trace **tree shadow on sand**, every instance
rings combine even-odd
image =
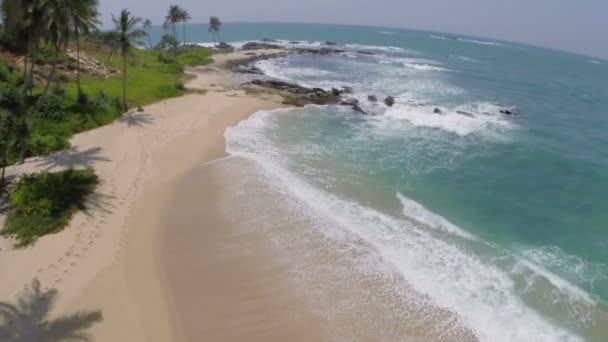
[[[95,324],[103,320],[101,311],[82,312],[50,319],[49,315],[55,303],[58,294],[57,289],[41,290],[39,281],[35,279],[30,286],[18,300],[15,304],[0,302],[0,341],[7,342],[41,342],[90,341],[90,337],[86,331]]]
[[[100,154],[102,150],[100,147],[94,147],[81,151],[74,147],[71,148],[58,152],[50,156],[39,162],[37,166],[45,171],[48,171],[55,168],[63,169],[70,168],[85,168],[92,167],[95,162],[108,162],[112,160]]]
[[[130,127],[134,127],[132,126],[140,127],[154,123],[153,122],[153,117],[149,114],[138,112],[129,112],[122,115],[118,120],[118,121],[122,123],[126,123]]]

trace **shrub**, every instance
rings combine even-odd
[[[39,97],[35,107],[35,113],[40,117],[46,119],[59,121],[65,117],[65,111],[56,95],[46,95]]]
[[[23,104],[21,95],[19,90],[14,86],[10,84],[2,84],[0,87],[0,106],[8,110],[13,111],[19,110]]]
[[[93,193],[98,183],[98,177],[92,169],[80,170],[70,170],[54,173],[46,172],[25,176],[18,182],[15,188],[9,195],[11,206],[2,234],[16,236],[19,246],[24,246],[33,243],[38,237],[59,231],[66,226],[73,215],[78,210],[84,210],[86,196]]]
[[[69,148],[70,144],[67,138],[59,135],[40,135],[36,134],[31,136],[28,143],[28,155],[45,155],[64,149]]]
[[[66,90],[63,88],[59,86],[53,87],[52,94],[58,97],[61,97],[66,95]]]
[[[85,105],[89,103],[89,98],[87,94],[83,91],[81,91],[77,96],[77,103],[83,105]]]
[[[184,83],[180,81],[176,83],[176,88],[181,91],[185,91],[186,89]]]

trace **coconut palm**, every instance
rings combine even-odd
[[[209,26],[209,32],[211,32],[213,36],[214,42],[217,45],[220,41],[220,32],[222,23],[219,17],[213,16],[210,17]]]
[[[80,69],[80,34],[87,34],[94,30],[99,23],[98,16],[98,0],[71,0],[70,3],[71,6],[70,15],[72,29],[74,33],[76,41],[77,63],[76,74],[77,72],[77,90],[79,99],[81,94]]]
[[[43,19],[46,34],[44,38],[47,44],[53,48],[55,54],[53,62],[44,91],[45,96],[47,93],[55,73],[60,51],[66,47],[68,42],[71,29],[70,22],[70,13],[71,9],[69,0],[48,0],[44,3],[43,10],[44,14]]]
[[[45,29],[44,21],[46,0],[3,0],[1,7],[5,28],[12,32],[15,36],[25,48],[26,52],[24,62],[25,66],[24,70],[25,78],[21,94],[25,94],[28,89],[30,89],[33,78],[34,68],[35,67],[39,45]],[[28,57],[32,59],[28,69]]]
[[[127,60],[127,56],[135,44],[141,44],[140,38],[145,36],[145,32],[136,27],[141,23],[142,19],[138,17],[134,17],[127,9],[123,9],[117,19],[113,14],[112,16],[112,20],[115,26],[115,28],[118,34],[118,47],[123,58],[123,92],[122,96],[123,108],[126,113],[128,109],[126,98]]]
[[[146,33],[149,45],[149,49],[151,49],[153,48],[150,34],[150,29],[152,25],[152,23],[150,19],[144,19],[142,25],[143,29]]]
[[[183,35],[183,44],[186,45],[186,25],[187,21],[191,20],[190,14],[186,10],[182,9],[180,14],[180,18],[182,23]]]
[[[166,29],[170,27],[172,32],[173,37],[177,40],[177,36],[176,25],[182,21],[183,15],[183,9],[178,5],[170,5],[166,16],[165,17],[165,21],[163,27]]]

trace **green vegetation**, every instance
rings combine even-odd
[[[221,20],[217,17],[215,16],[211,16],[209,22],[209,27],[208,32],[212,33],[214,42],[216,44],[220,42],[220,32],[222,24]]]
[[[7,217],[5,226],[1,234],[15,236],[19,246],[25,246],[32,243],[41,236],[59,231],[66,226],[74,213],[78,210],[84,210],[86,196],[93,193],[98,183],[98,177],[92,169],[78,170],[70,170],[54,173],[40,173],[23,177],[16,185],[14,190],[10,192],[9,196],[12,207]]]
[[[197,66],[211,63],[212,49],[185,45],[185,24],[190,18],[189,13],[179,6],[171,6],[164,25],[173,31],[154,49],[148,32],[153,23],[133,15],[126,9],[113,19],[115,30],[102,32],[98,28],[98,0],[1,0],[0,8],[0,195],[8,189],[11,208],[2,233],[15,236],[21,246],[32,243],[40,236],[58,231],[67,225],[74,212],[84,208],[84,198],[95,190],[98,180],[93,170],[71,170],[55,173],[45,172],[23,177],[16,185],[6,185],[5,168],[13,164],[23,163],[26,157],[48,154],[69,147],[69,139],[76,133],[111,123],[131,107],[140,106],[166,98],[179,96],[186,93],[184,68],[188,65]],[[184,44],[180,46],[176,25],[182,23]],[[149,49],[136,49],[146,45],[141,41],[146,35]]]

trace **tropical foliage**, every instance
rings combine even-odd
[[[211,16],[209,22],[209,32],[212,33],[213,39],[215,44],[217,44],[221,41],[220,38],[220,32],[222,24],[221,20],[217,17],[215,16]]]
[[[127,66],[127,56],[131,51],[134,44],[141,44],[140,38],[147,34],[142,30],[136,27],[142,22],[142,19],[131,15],[127,9],[123,9],[117,19],[113,14],[112,19],[119,37],[118,40],[118,47],[123,59],[123,82],[122,101],[124,112],[128,111],[126,96]]]

